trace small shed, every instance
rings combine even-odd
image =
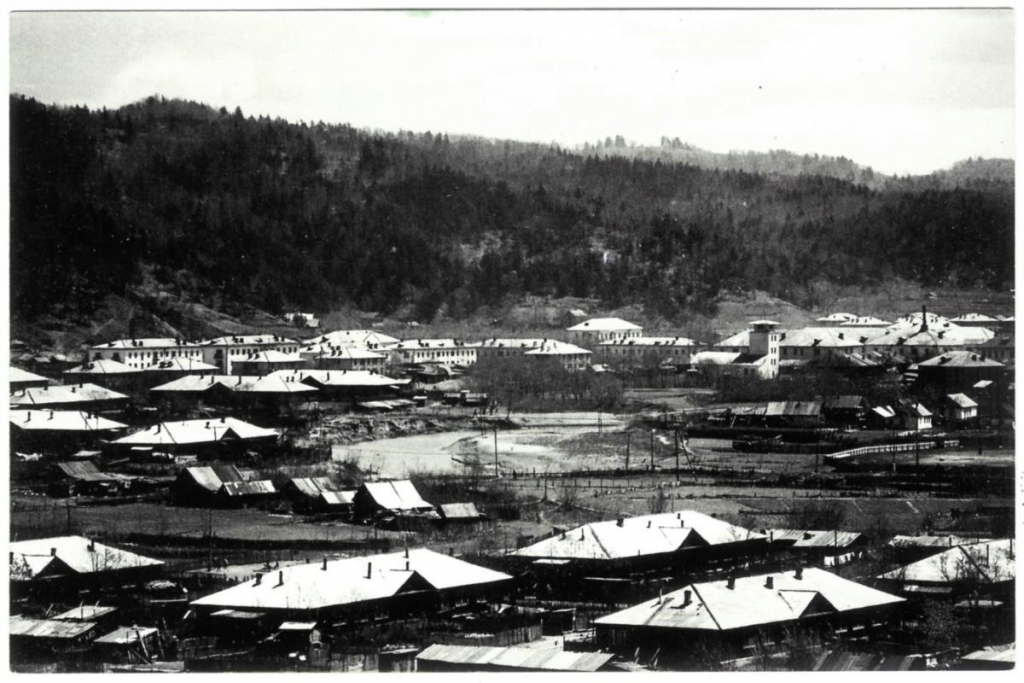
[[[359,488],[354,497],[354,511],[356,519],[369,520],[383,514],[400,515],[413,515],[431,513],[435,507],[423,499],[410,480],[395,480],[390,481],[366,482]]]
[[[975,419],[978,415],[978,403],[973,400],[965,394],[961,393],[945,395],[943,404],[946,420],[951,423],[959,423]]]
[[[443,504],[437,507],[441,518],[446,522],[451,523],[469,523],[480,521],[484,516],[478,511],[473,502],[467,503],[459,503]]]
[[[867,409],[867,404],[863,396],[855,395],[839,395],[826,400],[823,405],[823,413],[825,420],[829,425],[841,427],[856,428],[863,426]]]
[[[97,657],[103,661],[115,663],[140,662],[148,662],[161,651],[160,635],[158,629],[154,627],[130,626],[122,626],[96,639],[93,644],[93,649]]]

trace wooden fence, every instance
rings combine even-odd
[[[849,460],[863,455],[882,454],[893,454],[903,452],[913,452],[917,450],[930,450],[944,448],[951,448],[959,446],[959,440],[952,439],[941,441],[927,441],[869,446],[861,447],[838,452],[823,456],[826,462]]]

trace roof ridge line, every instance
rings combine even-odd
[[[588,524],[581,527],[581,536],[587,527],[590,527],[592,536],[594,540],[604,553],[608,560],[612,560],[614,559],[604,545],[600,540],[598,536],[595,532],[592,524]]]
[[[708,602],[704,600],[699,591],[696,583],[691,583],[690,586],[696,596],[704,606],[708,615],[712,619],[719,631],[723,631],[724,630],[712,611]]]

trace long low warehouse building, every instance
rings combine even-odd
[[[498,597],[510,588],[511,576],[425,549],[416,549],[394,553],[319,562],[282,568],[192,602],[191,606],[203,617],[211,617],[226,610],[230,613],[265,615],[274,619],[307,621],[328,618],[355,620],[370,618],[385,618],[419,614],[433,614],[489,597]]]

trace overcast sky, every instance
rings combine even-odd
[[[156,93],[295,120],[347,123],[367,128],[458,133],[576,145],[616,135],[655,145],[665,134],[713,151],[778,149],[845,156],[886,173],[926,173],[967,157],[1014,157],[1014,22],[1011,10],[792,11],[418,12],[15,13],[10,16],[10,90],[48,102],[113,108]]]

